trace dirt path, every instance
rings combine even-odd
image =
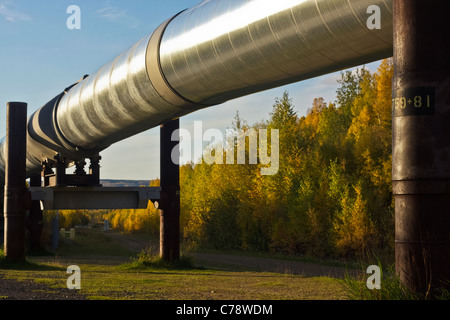
[[[241,254],[237,255],[222,253],[194,253],[188,254],[194,258],[194,263],[196,266],[218,268],[228,270],[235,270],[246,271],[244,270],[289,274],[302,275],[310,277],[314,277],[325,276],[343,279],[347,273],[353,275],[358,275],[360,271],[352,270],[347,270],[344,268],[304,262],[260,257],[248,256]],[[157,240],[153,239],[152,241],[130,234],[125,235],[117,232],[108,232],[108,237],[117,244],[135,252],[139,252],[151,246],[154,252],[159,252],[159,244]]]
[[[304,262],[283,260],[268,258],[253,257],[240,255],[201,253],[195,253],[193,255],[197,264],[209,267],[225,269],[229,268],[233,270],[246,270],[287,274],[303,275],[310,277],[316,277],[323,276],[343,279],[347,273],[353,275],[357,275],[358,271],[352,269],[350,270],[340,267],[328,266]]]
[[[325,276],[343,279],[347,273],[351,275],[356,275],[360,273],[355,270],[347,270],[341,267],[336,267],[304,262],[257,257],[241,255],[237,255],[221,253],[190,253],[189,255],[194,257],[194,264],[203,267],[221,268],[227,270],[244,270],[289,274],[302,275],[310,277],[314,277]],[[159,248],[159,243],[155,240],[149,242],[133,235],[125,235],[115,232],[109,232],[108,235],[112,240],[132,251],[137,252],[152,246],[154,252],[158,252]]]

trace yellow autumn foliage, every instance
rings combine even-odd
[[[149,202],[147,209],[122,209],[112,210],[105,214],[104,214],[103,218],[109,221],[112,228],[125,232],[145,232],[149,233],[153,235],[157,235],[159,231],[159,214],[158,210],[154,208],[153,203]]]

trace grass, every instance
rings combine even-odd
[[[59,256],[93,256],[97,255],[106,256],[130,256],[137,253],[117,243],[116,240],[108,236],[108,234],[103,232],[96,228],[79,228],[76,232],[76,240],[65,239],[61,239],[60,243],[60,247],[56,250],[55,254]]]
[[[296,275],[234,269],[206,268],[189,256],[182,255],[180,260],[173,264],[162,261],[156,253],[150,249],[138,252],[134,252],[123,246],[119,240],[106,237],[104,233],[97,230],[78,231],[76,241],[64,243],[55,255],[27,257],[27,266],[23,268],[8,266],[0,271],[0,275],[10,279],[29,280],[45,284],[50,287],[65,288],[68,275],[65,269],[71,264],[77,264],[81,270],[81,290],[76,291],[92,300],[159,300],[164,299],[189,300],[232,299],[253,300],[265,299],[270,300],[339,300],[347,298],[344,288],[338,279],[323,277],[307,277]]]
[[[61,268],[60,267],[44,264],[32,262],[27,259],[23,260],[24,261],[14,262],[9,260],[5,258],[3,246],[1,247],[0,248],[0,271],[1,269],[10,270],[29,270],[42,271],[57,270],[61,270]]]
[[[380,285],[380,289],[374,289],[370,290],[367,288],[366,279],[359,279],[347,275],[343,282],[345,289],[348,294],[349,299],[354,300],[432,300],[450,300],[450,292],[443,286],[437,289],[435,295],[426,295],[412,291],[400,281],[399,277],[396,274],[394,265],[389,266],[385,273],[380,263],[379,265],[381,272]]]
[[[126,268],[122,265],[117,266],[89,264],[80,264],[81,274],[81,290],[78,292],[94,300],[174,300],[201,300],[220,299],[231,300],[235,299],[250,300],[266,299],[271,300],[300,300],[305,299],[312,300],[345,299],[345,293],[340,283],[336,279],[320,278],[308,278],[299,276],[254,272],[237,272],[196,268],[184,269],[156,267],[134,268]],[[6,277],[21,280],[31,280],[42,283],[54,288],[64,288],[68,274],[61,270],[40,271],[34,270],[6,270]]]
[[[148,248],[143,250],[138,254],[136,258],[132,258],[130,262],[119,266],[124,269],[135,269],[137,270],[149,268],[160,269],[181,269],[179,270],[188,269],[194,269],[193,258],[185,255],[181,255],[179,259],[171,261],[167,261],[161,258],[158,253],[157,254],[152,246]]]
[[[309,277],[287,273],[283,274],[257,271],[235,266],[216,264],[212,268],[201,264],[191,256],[182,254],[180,259],[170,263],[162,260],[152,246],[140,251],[133,250],[123,244],[132,237],[123,235],[109,236],[99,230],[82,229],[77,232],[76,241],[64,240],[58,250],[50,255],[28,256],[26,261],[16,264],[6,260],[0,249],[0,276],[21,281],[30,280],[55,288],[66,288],[66,281],[69,275],[65,271],[70,264],[77,264],[81,270],[81,290],[77,291],[91,300],[158,300],[163,299],[190,300],[231,299],[250,300],[341,300],[345,299],[356,300],[421,300],[429,298],[412,293],[398,280],[392,268],[386,268],[381,277],[381,289],[369,290],[366,285],[367,275],[363,269],[360,278],[348,275],[344,280],[327,277]],[[225,252],[236,256],[278,259],[286,260],[286,256],[239,252]],[[287,260],[312,263],[323,262],[305,258],[287,257]],[[450,299],[450,293],[443,289],[434,299]],[[335,266],[349,266],[327,260],[326,265]],[[218,254],[223,252],[213,251]]]
[[[390,273],[385,273],[381,272],[380,285],[380,289],[368,289],[366,279],[359,279],[346,275],[344,282],[345,287],[350,299],[355,300],[415,300],[419,298],[409,290],[400,282],[398,278]]]

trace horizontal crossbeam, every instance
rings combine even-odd
[[[32,200],[40,200],[42,209],[47,210],[82,209],[138,209],[147,208],[148,201],[155,201],[160,199],[160,187],[30,187],[31,197]]]

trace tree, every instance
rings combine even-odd
[[[243,132],[262,128],[279,130],[279,171],[273,176],[262,176],[260,171],[261,164],[208,164],[187,165],[180,168],[182,223],[184,237],[196,245],[210,245],[220,248],[230,248],[283,251],[292,254],[310,254],[321,257],[337,257],[355,258],[375,249],[384,250],[391,247],[393,224],[393,200],[390,181],[391,159],[391,97],[392,61],[384,60],[374,75],[364,68],[342,73],[335,103],[326,103],[323,98],[316,98],[305,116],[299,117],[287,91],[281,98],[276,98],[268,120],[251,126],[246,123],[237,112],[232,124],[233,130]],[[236,148],[236,141],[227,146]],[[224,148],[223,157],[227,156]]]
[[[298,119],[292,101],[289,97],[289,93],[285,91],[282,98],[276,98],[273,106],[273,110],[270,114],[270,118],[267,126],[268,130],[275,129],[279,130],[279,168],[278,173],[267,178],[272,181],[271,185],[276,189],[273,190],[278,196],[279,204],[285,208],[286,195],[290,192],[293,180],[296,175],[296,167],[298,163],[298,158],[301,151],[301,144],[300,139],[301,135],[299,131]]]
[[[276,97],[272,112],[270,114],[269,126],[275,128],[282,128],[287,125],[291,125],[296,122],[297,116],[292,103],[292,99],[289,98],[289,94],[286,90],[283,94],[282,98]]]
[[[344,72],[341,72],[341,77],[338,81],[342,86],[336,90],[336,101],[343,115],[347,125],[350,125],[352,117],[352,106],[354,101],[358,96],[361,92],[361,84],[365,76],[369,72],[365,67],[352,71],[348,70]]]
[[[336,214],[333,224],[336,234],[336,247],[339,254],[345,257],[353,257],[364,258],[371,248],[375,248],[375,228],[367,209],[367,201],[363,198],[361,185],[359,183],[353,187],[355,193],[353,196],[347,188],[346,193],[342,198],[342,210]]]
[[[376,95],[374,103],[374,111],[377,117],[378,125],[391,131],[392,121],[392,111],[391,107],[392,95],[391,89],[392,85],[393,69],[393,62],[392,58],[383,60],[377,70],[377,73],[375,74],[376,88]]]

